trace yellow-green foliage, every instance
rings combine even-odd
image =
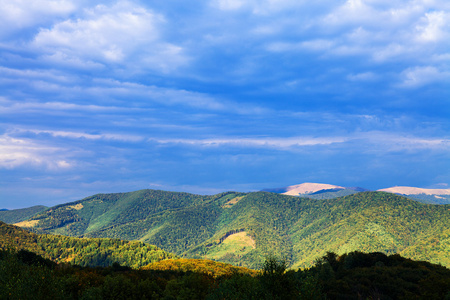
[[[176,256],[170,253],[164,251],[155,246],[136,241],[125,241],[117,239],[98,238],[92,239],[67,237],[63,236],[31,233],[18,227],[0,222],[0,249],[8,249],[19,250],[23,249],[34,252],[48,259],[58,262],[64,262],[84,266],[106,266],[116,263],[134,268],[138,268],[152,262],[170,258],[175,258]]]
[[[205,274],[215,277],[227,276],[231,276],[235,274],[245,274],[255,276],[259,274],[259,272],[248,268],[232,266],[232,265],[215,261],[202,259],[169,259],[149,264],[141,268],[143,270],[177,271],[188,272],[193,272]]]

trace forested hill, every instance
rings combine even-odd
[[[340,254],[353,251],[397,253],[416,260],[424,260],[450,266],[450,223],[450,205],[427,205],[393,194],[381,192],[363,192],[335,199],[317,200],[265,192],[247,193],[232,192],[209,196],[150,190],[142,190],[136,192],[117,194],[100,194],[79,201],[53,207],[19,225],[49,233],[85,237],[105,237],[144,241],[181,256],[192,258],[207,258],[249,267],[259,267],[267,255],[272,254],[286,258],[291,267],[311,266],[317,258],[330,251]]]
[[[23,221],[33,216],[38,213],[43,211],[47,208],[46,206],[38,205],[39,206],[35,206],[27,208],[20,209],[6,210],[0,210],[0,221],[11,224]]]
[[[164,251],[155,246],[136,241],[132,242],[115,239],[84,239],[57,235],[39,234],[31,233],[18,227],[0,222],[0,250],[26,250],[40,255],[55,262],[65,262],[82,266],[109,266],[114,263],[118,263],[123,266],[128,266],[133,268],[137,268],[169,258],[177,258],[172,254]]]

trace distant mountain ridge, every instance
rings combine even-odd
[[[305,183],[288,186],[283,188],[265,189],[262,191],[272,192],[287,195],[304,197],[316,199],[330,199],[338,197],[350,195],[355,193],[369,190],[359,187],[345,187],[329,184],[317,183],[313,183],[307,182]]]
[[[432,189],[422,188],[403,186],[396,186],[394,187],[393,187],[382,189],[377,190],[380,191],[389,192],[393,193],[409,195],[416,194],[437,195],[450,195],[450,189]]]
[[[427,205],[391,193],[381,192],[362,192],[338,198],[318,200],[265,192],[242,193],[230,192],[208,196],[152,190],[142,190],[134,192],[113,194],[99,194],[81,200],[52,207],[21,223],[21,225],[35,231],[80,237],[99,238],[118,238],[126,240],[139,240],[159,247],[182,257],[211,259],[258,269],[266,256],[271,254],[286,258],[291,267],[311,266],[315,260],[330,251],[340,254],[353,251],[397,253],[407,257],[450,266],[449,248],[450,242],[449,205]]]
[[[48,207],[40,205],[39,205],[27,208],[9,210],[5,209],[4,210],[0,210],[0,221],[11,224],[13,223],[17,223],[25,220],[40,212],[44,211],[44,210]]]
[[[316,192],[321,190],[334,189],[344,189],[344,187],[329,184],[317,183],[311,183],[308,182],[304,183],[280,188],[266,189],[265,189],[261,191],[280,193],[280,194],[293,195],[295,196],[299,194],[307,194]]]
[[[397,186],[393,187],[378,190],[378,191],[387,192],[393,193],[405,196],[412,199],[425,203],[436,204],[450,204],[450,189],[432,189],[422,188],[403,186]]]
[[[344,187],[335,185],[319,183],[308,183],[293,185],[281,188],[265,189],[263,191],[271,192],[295,196],[306,197],[316,199],[330,199],[353,194],[359,192],[369,191],[370,190],[360,187]],[[378,191],[392,193],[404,196],[417,201],[430,204],[450,204],[450,189],[433,189],[413,187],[403,186],[394,186],[396,187],[385,188],[377,190]]]

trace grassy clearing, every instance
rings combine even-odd
[[[229,208],[233,206],[233,205],[237,203],[243,198],[245,197],[243,196],[238,196],[240,197],[236,197],[230,200],[223,205],[223,208]]]
[[[219,259],[228,254],[243,255],[251,251],[256,248],[256,244],[252,237],[250,237],[245,231],[243,232],[236,233],[229,236],[221,243],[210,248],[205,257],[211,259]]]
[[[30,221],[23,221],[18,223],[12,224],[19,227],[26,227],[30,228],[35,226],[40,221],[38,220],[32,220]]]

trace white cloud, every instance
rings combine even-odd
[[[245,138],[238,137],[234,138],[224,138],[202,139],[148,139],[151,141],[163,144],[183,144],[197,146],[216,147],[226,145],[232,146],[247,147],[270,148],[275,148],[286,149],[296,147],[322,145],[328,145],[336,143],[342,143],[346,141],[346,138],[340,137],[302,137],[280,138]]]
[[[323,57],[333,58],[337,56],[352,56],[356,55],[369,58],[373,63],[381,64],[393,61],[412,61],[431,62],[432,58],[444,57],[448,51],[448,40],[450,40],[449,4],[442,1],[389,1],[347,0],[343,4],[331,3],[313,17],[299,15],[297,23],[290,23],[284,22],[283,35],[275,41],[271,41],[266,49],[272,52],[301,52],[305,50],[319,53]],[[271,32],[267,28],[263,32]],[[430,42],[435,43],[430,47]]]
[[[425,137],[415,136],[409,133],[374,131],[369,131],[352,134],[349,140],[358,144],[358,151],[362,151],[362,149],[366,149],[367,152],[371,152],[384,154],[392,152],[414,152],[426,150],[429,151],[441,151],[446,152],[450,151],[450,139],[447,137]]]
[[[42,61],[46,62],[53,65],[55,64],[57,65],[83,70],[100,70],[105,68],[104,64],[97,62],[93,61],[93,58],[91,59],[84,57],[77,57],[73,54],[68,52],[68,53],[62,52],[67,49],[61,50],[55,50],[49,54],[42,55]]]
[[[59,60],[68,64],[76,64],[78,60],[91,64],[101,63],[109,64],[130,62],[137,58],[138,64],[133,64],[133,67],[142,67],[167,72],[186,62],[182,48],[178,46],[163,41],[160,34],[160,28],[165,22],[164,17],[149,10],[129,2],[121,1],[110,7],[99,5],[91,9],[86,9],[83,18],[65,20],[56,24],[50,29],[42,28],[33,41],[33,46],[43,51],[46,58],[55,61]],[[144,63],[144,66],[138,65]]]
[[[20,166],[27,165],[38,167],[44,166],[45,167],[52,170],[65,169],[72,167],[72,163],[64,153],[68,150],[57,147],[50,146],[27,139],[14,138],[4,134],[5,135],[0,136],[0,168],[12,169]]]
[[[372,53],[372,57],[374,61],[382,63],[388,60],[390,60],[394,58],[399,58],[403,55],[407,54],[411,54],[411,52],[415,50],[414,49],[406,45],[400,44],[397,42],[392,42],[392,43],[377,47]]]
[[[402,82],[400,84],[401,87],[414,88],[420,87],[431,83],[442,82],[448,82],[450,85],[450,71],[442,71],[437,68],[433,66],[426,66],[422,67],[415,67],[409,68],[403,71],[401,75]]]
[[[275,149],[285,151],[290,151],[298,149],[301,147],[320,146],[324,149],[332,145],[340,145],[344,147],[358,151],[362,149],[370,149],[367,151],[387,153],[394,151],[414,151],[427,149],[428,150],[450,150],[450,139],[444,137],[432,138],[427,138],[419,137],[407,134],[376,131],[369,131],[367,132],[355,132],[347,135],[335,136],[310,137],[306,136],[280,138],[270,137],[252,138],[234,137],[195,139],[187,139],[183,138],[167,139],[150,138],[148,142],[154,142],[162,144],[181,145],[187,145],[199,147],[218,147],[227,146],[234,147]]]
[[[13,131],[17,133],[20,132],[27,132],[37,134],[35,135],[46,134],[50,135],[53,137],[59,137],[75,139],[100,140],[113,140],[129,142],[137,142],[143,140],[143,138],[139,136],[133,135],[123,134],[107,133],[93,134],[81,132],[69,131],[47,130],[25,129],[17,129]]]
[[[66,17],[77,9],[77,5],[69,0],[35,0],[31,1],[27,0],[0,0],[0,37],[14,33],[16,30],[25,28],[48,22],[55,17]]]
[[[324,17],[322,21],[328,26],[333,27],[345,25],[350,24],[359,24],[357,25],[367,24],[373,22],[373,19],[377,17],[377,13],[375,11],[371,6],[366,4],[363,0],[347,0],[344,4],[333,11],[329,14]]]
[[[374,81],[378,79],[378,75],[372,72],[363,72],[365,73],[349,74],[347,77],[347,79],[351,81],[370,82]]]
[[[132,108],[127,109],[122,107],[107,106],[93,105],[82,105],[73,103],[55,102],[22,101],[12,101],[5,98],[0,97],[0,114],[27,113],[31,112],[38,113],[44,113],[50,111],[58,111],[62,112],[69,111],[76,111],[93,112],[97,113],[102,112],[122,112],[125,110],[132,110]]]
[[[216,5],[217,5],[219,9],[224,10],[235,10],[241,8],[245,3],[245,1],[243,0],[217,0],[215,4]]]
[[[425,16],[421,18],[420,23],[416,27],[417,33],[417,40],[425,42],[435,42],[444,41],[448,42],[450,38],[450,22],[448,21],[450,18],[450,13],[442,11],[436,11],[434,12],[426,13]]]
[[[54,70],[50,70],[44,69],[40,70],[24,69],[18,69],[8,68],[0,66],[0,78],[8,78],[6,79],[18,78],[22,80],[25,79],[33,79],[55,81],[63,83],[69,82],[74,80],[74,77],[70,75],[61,73],[61,72]]]

